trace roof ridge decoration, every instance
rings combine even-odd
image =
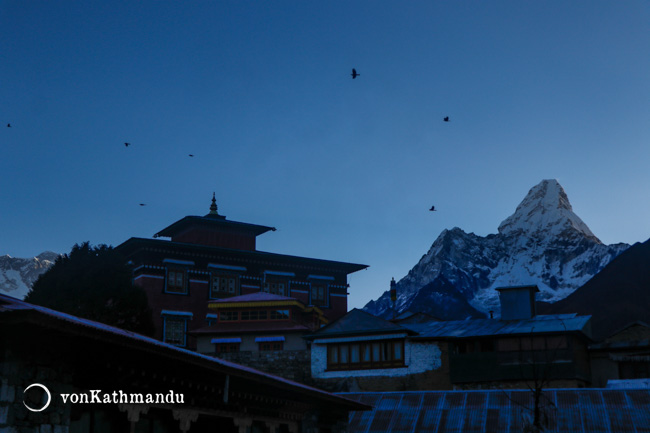
[[[225,216],[219,215],[218,211],[218,207],[216,201],[216,194],[214,191],[211,203],[209,210],[210,210],[206,217],[215,218],[225,219]]]

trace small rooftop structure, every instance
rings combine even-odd
[[[530,319],[536,315],[535,302],[535,294],[540,291],[537,285],[528,285],[526,286],[518,286],[502,287],[495,289],[499,292],[499,296],[501,307],[501,320],[509,320]]]
[[[172,242],[191,243],[213,246],[230,247],[238,247],[250,250],[255,250],[255,238],[259,235],[276,229],[272,227],[227,220],[225,216],[218,214],[215,195],[213,194],[212,202],[209,213],[204,216],[187,216],[177,221],[156,233],[153,237],[170,237]]]

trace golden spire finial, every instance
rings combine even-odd
[[[218,209],[216,202],[215,194],[213,191],[213,196],[209,214],[214,215],[218,215],[217,209]]]

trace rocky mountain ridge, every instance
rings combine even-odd
[[[387,291],[364,307],[366,311],[384,317],[407,310],[425,312],[445,320],[484,317],[492,310],[499,316],[498,287],[537,283],[540,289],[538,300],[553,302],[564,298],[584,284],[630,245],[624,244],[604,245],[573,211],[567,195],[556,179],[542,181],[531,189],[512,215],[505,219],[498,227],[498,232],[484,237],[465,232],[458,227],[443,231],[433,243],[429,250],[396,286],[398,297],[394,307]]]
[[[8,255],[0,256],[0,292],[19,299],[23,299],[39,276],[47,270],[55,261],[59,254],[50,251],[46,251],[32,258],[15,258]]]

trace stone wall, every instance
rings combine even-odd
[[[308,350],[284,350],[280,351],[247,351],[218,354],[219,358],[247,366],[291,380],[303,383],[311,383],[310,367],[311,363],[310,355]],[[208,354],[212,356],[218,356],[214,354]]]

